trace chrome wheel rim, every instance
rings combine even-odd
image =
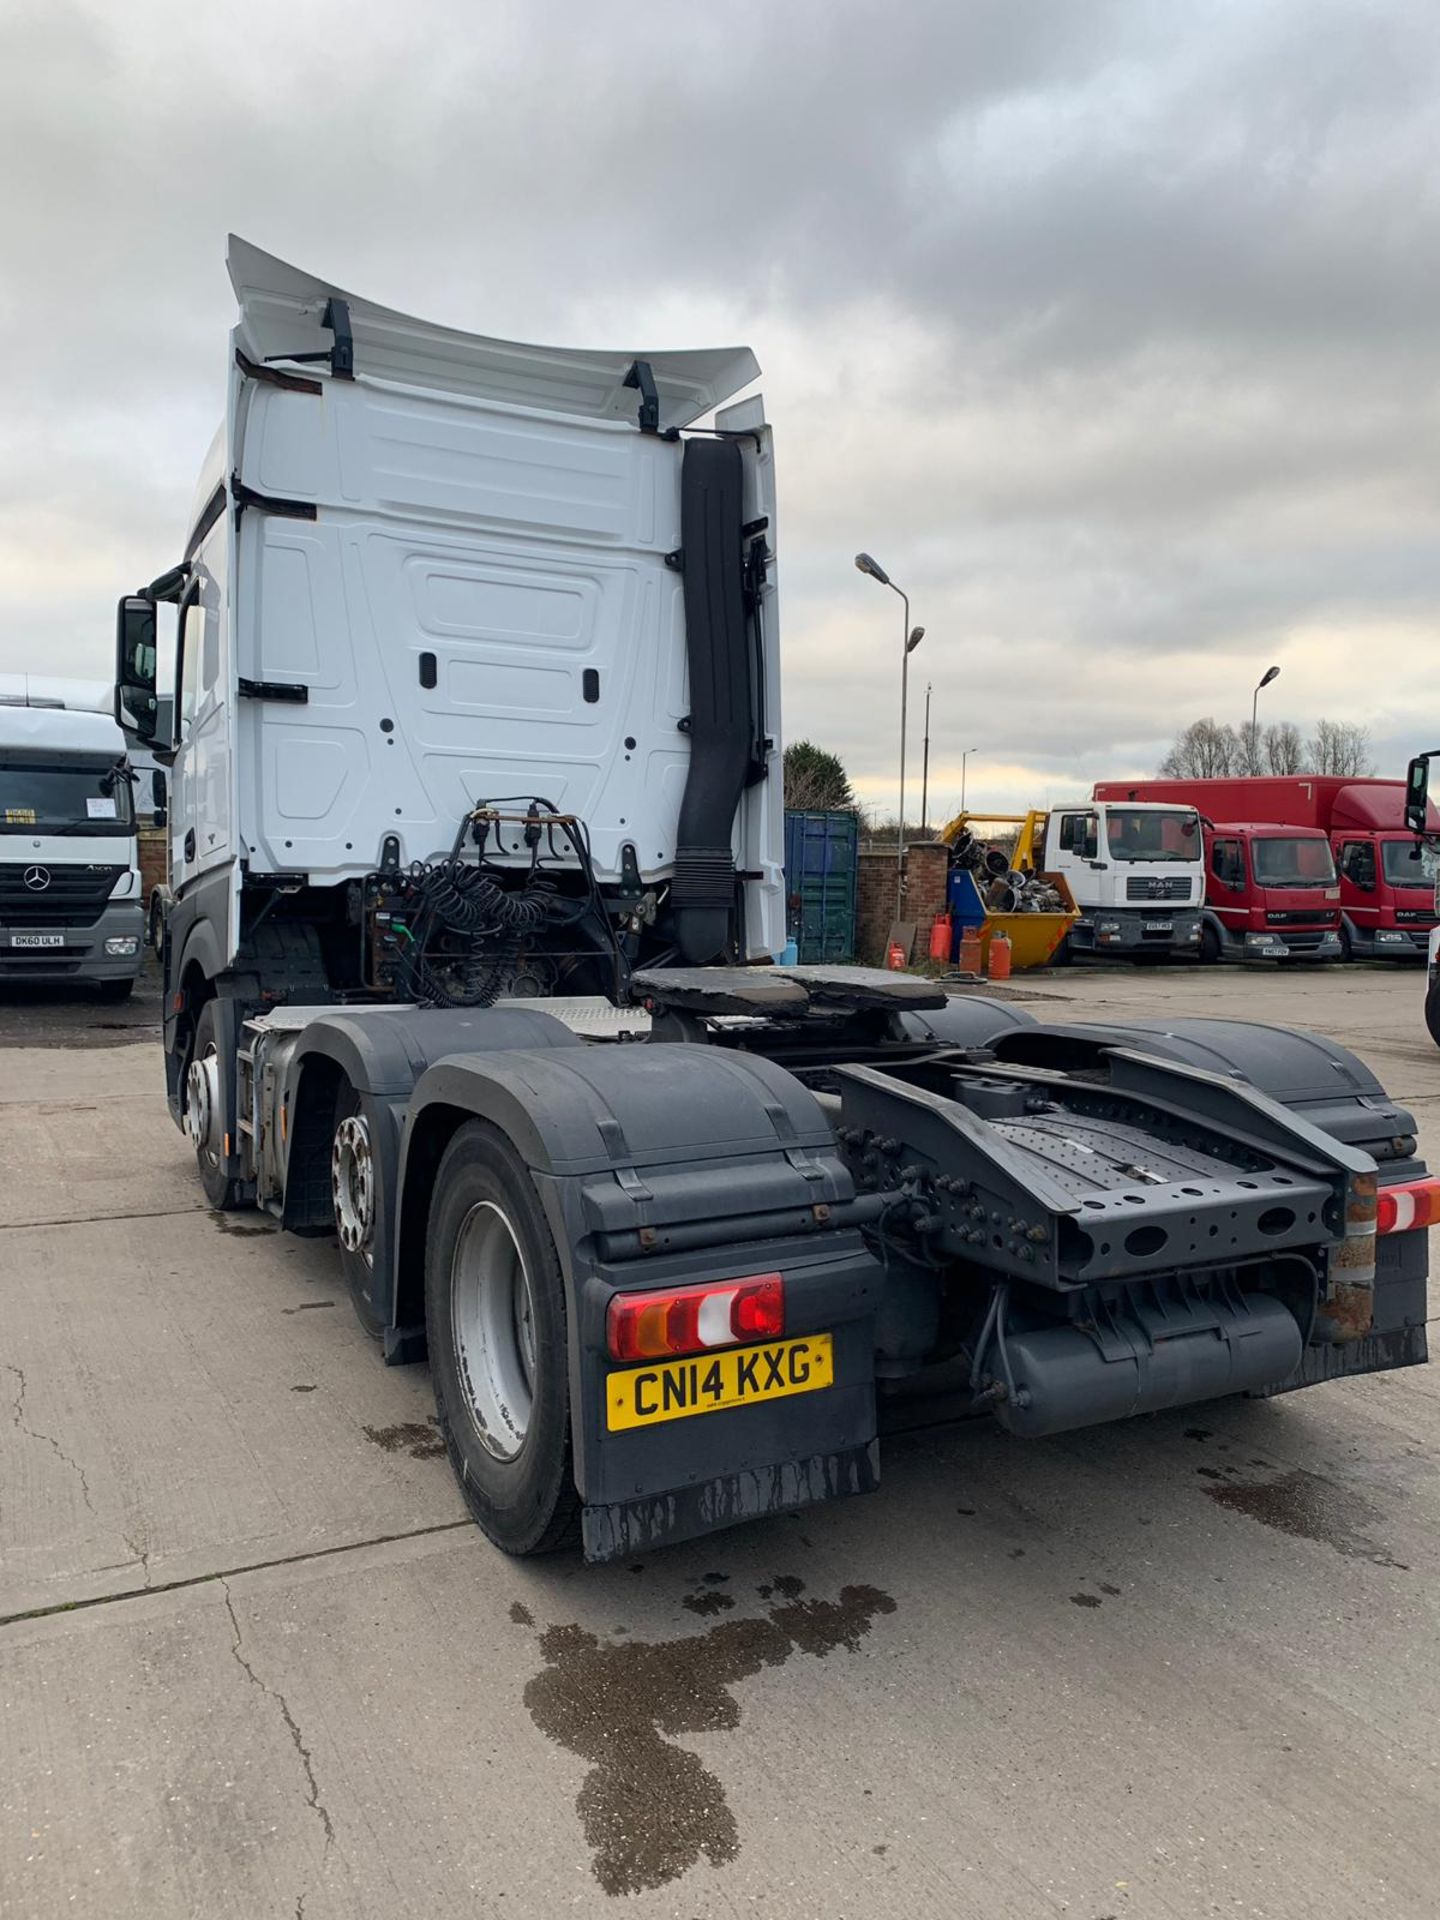
[[[347,1116],[337,1127],[332,1148],[331,1173],[332,1198],[338,1237],[343,1248],[373,1265],[374,1199],[374,1171],[368,1127],[363,1115]]]
[[[192,1060],[186,1078],[185,1122],[187,1135],[196,1151],[214,1165],[219,1163],[218,1125],[221,1106],[218,1055],[213,1042],[203,1056]]]
[[[502,1209],[490,1201],[473,1205],[460,1227],[452,1260],[450,1289],[452,1333],[462,1396],[479,1440],[492,1457],[512,1462],[524,1448],[531,1418],[535,1369],[534,1309],[530,1279],[514,1228]]]

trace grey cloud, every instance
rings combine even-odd
[[[871,545],[909,586],[931,632],[915,671],[936,681],[936,712],[1051,781],[1152,761],[1179,719],[1243,699],[1256,657],[1283,656],[1286,711],[1373,714],[1393,758],[1431,725],[1421,653],[1440,597],[1435,322],[1440,285],[1436,94],[1440,14],[1423,0],[1053,4],[1053,0],[921,0],[884,11],[846,0],[683,8],[668,4],[473,4],[436,0],[367,12],[329,0],[208,9],[162,0],[18,7],[0,10],[0,242],[7,271],[0,292],[0,666],[43,655],[103,672],[114,595],[169,561],[220,395],[231,303],[220,260],[227,227],[402,309],[514,337],[690,344],[743,336],[759,351],[780,442],[788,724],[836,746],[879,794],[895,761],[895,606],[849,567],[855,547]],[[1310,635],[1341,635],[1320,660]]]

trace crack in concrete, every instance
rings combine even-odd
[[[408,1541],[449,1532],[472,1530],[474,1522],[465,1518],[261,1560],[175,1579],[76,1600],[58,1602],[0,1615],[0,1629],[51,1617],[206,1585],[246,1574],[362,1551],[372,1547]]]
[[[24,1416],[24,1409],[27,1389],[26,1378],[22,1369],[13,1363],[5,1363],[8,1371],[14,1376],[17,1383],[12,1419],[15,1428],[28,1437],[49,1446],[56,1456],[78,1476],[82,1495],[87,1510],[94,1514],[94,1507],[85,1470],[52,1436],[41,1432],[29,1425]]]
[[[228,1584],[222,1576],[220,1583],[233,1634],[232,1654],[251,1684],[277,1705],[302,1766],[307,1786],[306,1802],[319,1818],[324,1835],[321,1863],[322,1875],[335,1839],[334,1823],[320,1795],[311,1752],[304,1739],[284,1694],[260,1678],[243,1652],[243,1640]],[[303,1920],[305,1903],[310,1889],[305,1888],[297,1896],[295,1911],[296,1920]]]

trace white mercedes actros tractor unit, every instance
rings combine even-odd
[[[1038,1024],[1021,1007],[864,969],[779,968],[783,899],[776,516],[771,441],[748,350],[613,353],[529,347],[448,330],[381,308],[234,240],[227,403],[179,553],[119,609],[116,714],[171,770],[171,897],[163,938],[167,1090],[214,1208],[260,1207],[297,1233],[334,1236],[357,1312],[393,1363],[429,1358],[441,1431],[471,1512],[500,1547],[529,1554],[578,1537],[596,1560],[877,1485],[882,1390],[939,1362],[957,1363],[965,1402],[1030,1437],[1238,1392],[1267,1394],[1426,1359],[1426,1216],[1436,1186],[1416,1156],[1415,1126],[1356,1058],[1325,1039],[1237,1022]]]
[[[108,682],[22,673],[0,674],[0,986],[86,987],[108,1001],[130,996],[143,959],[143,913],[135,810],[124,738],[115,723]]]

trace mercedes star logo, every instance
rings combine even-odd
[[[40,865],[31,865],[26,868],[23,875],[23,881],[26,888],[33,891],[43,891],[49,887],[51,880],[50,870]]]

